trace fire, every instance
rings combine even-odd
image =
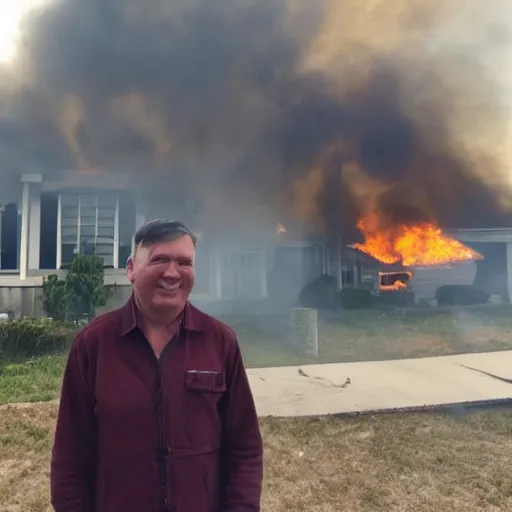
[[[406,283],[412,279],[413,274],[409,271],[403,272],[379,272],[379,289],[382,291],[398,291],[406,289],[408,287]]]
[[[393,285],[389,285],[389,286],[382,285],[380,286],[380,290],[387,291],[399,291],[399,290],[407,288],[406,284],[399,280],[397,280]]]
[[[363,244],[356,243],[351,246],[386,264],[400,263],[404,266],[438,265],[452,262],[471,261],[483,258],[482,256],[460,242],[445,235],[440,228],[433,224],[426,223],[409,226],[405,225],[396,226],[382,229],[371,218],[367,220],[361,219],[358,224],[358,229],[366,236]]]

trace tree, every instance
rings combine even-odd
[[[104,269],[102,259],[94,255],[77,254],[73,259],[63,280],[59,279],[57,275],[51,275],[43,282],[43,306],[48,315],[59,320],[76,321],[84,317],[90,319],[94,317],[97,308],[106,304],[109,295],[104,283]]]

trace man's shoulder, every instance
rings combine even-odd
[[[191,305],[191,308],[193,316],[193,324],[201,326],[202,330],[208,334],[221,339],[229,343],[237,343],[237,336],[233,328],[217,318],[200,310],[195,306]]]
[[[122,311],[123,308],[118,308],[111,311],[99,315],[92,320],[77,333],[75,343],[84,344],[90,344],[98,341],[103,337],[111,337],[118,329],[120,322]]]

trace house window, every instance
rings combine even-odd
[[[89,247],[96,255],[102,258],[105,266],[110,267],[117,267],[118,253],[116,236],[119,214],[119,201],[117,196],[109,194],[78,193],[67,193],[59,195],[59,207],[60,237],[57,261],[58,266],[69,264],[73,258],[75,254],[86,252]]]

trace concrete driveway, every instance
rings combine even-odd
[[[399,408],[413,408],[458,403],[512,399],[512,351],[388,361],[326,364],[257,369],[249,369],[248,373],[260,416],[302,416],[375,411]],[[480,372],[492,373],[493,377]],[[511,379],[510,383],[500,379]]]

